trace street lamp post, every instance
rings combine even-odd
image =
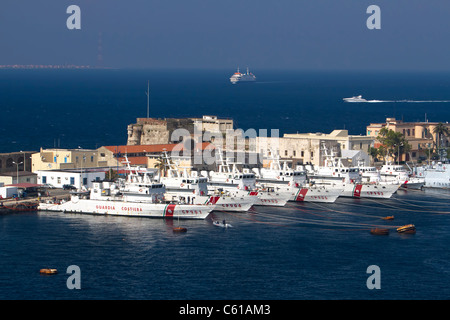
[[[13,164],[15,164],[17,169],[16,182],[17,185],[19,182],[19,172],[18,168],[20,164],[23,164],[23,162],[17,163],[13,161]]]

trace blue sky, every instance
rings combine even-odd
[[[444,0],[276,0],[156,0],[57,0],[2,0],[0,7],[0,64],[61,64],[98,65],[121,68],[234,68],[238,65],[259,69],[339,70],[450,70],[450,1]],[[381,8],[381,30],[370,30],[366,27],[367,7],[374,4]],[[67,30],[67,7],[74,4],[81,8],[81,30]],[[99,52],[103,58],[100,63],[98,56]]]

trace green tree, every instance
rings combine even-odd
[[[379,133],[377,140],[384,146],[387,155],[394,158],[394,162],[398,160],[401,154],[411,151],[411,145],[407,141],[402,133],[393,131],[392,129],[382,128]]]

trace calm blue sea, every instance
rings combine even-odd
[[[283,208],[258,207],[257,213],[237,214],[218,212],[203,221],[181,221],[188,230],[187,234],[173,234],[172,227],[177,221],[41,212],[0,215],[0,294],[0,299],[89,299],[214,300],[259,299],[278,300],[311,299],[450,299],[450,203],[450,192],[445,190],[399,191],[390,200],[338,199],[335,204],[291,203]],[[41,147],[80,147],[88,148],[126,143],[126,126],[146,114],[146,87],[148,78],[151,87],[150,112],[153,117],[180,117],[213,114],[234,119],[237,128],[273,128],[285,132],[327,132],[345,127],[352,134],[364,134],[366,125],[393,116],[409,121],[422,120],[426,116],[431,121],[447,121],[450,117],[449,102],[416,102],[450,100],[450,75],[441,74],[335,73],[256,72],[258,83],[231,86],[228,81],[229,71],[164,71],[85,70],[36,71],[28,70],[0,70],[0,151],[37,150]],[[374,226],[394,227],[414,222],[417,228],[416,235],[400,235],[393,230],[388,236],[373,236],[368,231]],[[68,290],[66,268],[75,264],[81,269],[81,290]],[[366,283],[369,275],[366,268],[376,264],[381,270],[381,289],[368,289]],[[403,102],[345,104],[341,99],[359,94],[369,99]],[[234,227],[227,229],[214,227],[211,219],[227,219]],[[61,272],[54,276],[40,276],[39,269],[46,267],[56,268]],[[394,221],[385,221],[380,218],[394,214]]]
[[[126,144],[128,124],[135,122],[137,117],[145,117],[147,113],[146,81],[150,81],[150,117],[200,117],[205,114],[233,118],[236,128],[246,129],[279,129],[280,133],[311,132],[328,133],[335,129],[348,129],[350,134],[365,134],[365,128],[372,122],[384,122],[386,117],[395,117],[409,121],[425,120],[425,116],[431,121],[448,121],[450,117],[450,73],[365,73],[278,71],[254,71],[258,78],[258,82],[233,85],[227,80],[234,70],[139,71],[135,70],[0,70],[0,152],[27,150],[37,150],[41,147],[92,148],[108,145]],[[371,100],[394,101],[409,101],[359,104],[347,104],[341,99],[360,94]],[[447,101],[443,102],[423,102],[419,101]]]

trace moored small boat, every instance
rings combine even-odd
[[[43,268],[45,269],[40,269],[40,274],[51,275],[56,274],[58,273],[57,269],[47,268]]]
[[[388,235],[389,233],[389,229],[377,228],[375,228],[370,230],[370,233],[374,235]]]
[[[232,227],[232,225],[225,222],[217,221],[213,221],[213,224],[216,226],[225,228]]]
[[[409,224],[397,228],[397,232],[399,233],[414,234],[416,232],[416,228],[415,228],[414,224]]]
[[[173,232],[176,233],[183,233],[187,232],[187,228],[181,227],[175,227],[174,229],[173,227]]]
[[[387,216],[385,217],[381,218],[384,220],[394,220],[394,216]]]

